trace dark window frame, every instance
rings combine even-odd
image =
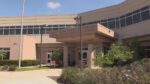
[[[150,19],[150,11],[148,10],[144,10],[146,11],[141,12],[141,17],[142,21]]]
[[[133,24],[133,16],[132,15],[127,17],[126,18],[126,26]]]

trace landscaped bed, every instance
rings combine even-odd
[[[62,82],[65,84],[150,84],[150,59],[148,58],[146,58],[138,61],[136,61],[128,65],[121,67],[116,66],[112,67],[107,67],[100,69],[95,70],[91,69],[87,69],[73,68],[68,68],[64,69],[62,74],[59,80],[57,81]]]

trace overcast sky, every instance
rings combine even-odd
[[[25,16],[42,15],[46,15],[63,14],[75,14],[91,10],[105,7],[110,6],[121,3],[122,2],[126,0],[26,0],[25,7]],[[0,17],[7,16],[20,16],[21,14],[22,0],[0,0]]]

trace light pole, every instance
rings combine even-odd
[[[40,29],[41,40],[40,45],[40,67],[42,67],[42,53],[43,41],[43,28],[47,25],[42,25]]]
[[[24,12],[25,4],[25,0],[22,0],[22,12],[21,21],[21,25],[20,38],[20,46],[19,59],[19,66],[18,64],[19,68],[21,68],[21,64],[23,52],[23,26]]]
[[[82,61],[83,57],[83,52],[82,51],[83,47],[82,34],[82,17],[80,16],[76,16],[78,17],[74,18],[78,24],[78,26],[80,30],[80,50],[81,62],[81,69],[83,65],[83,59]]]

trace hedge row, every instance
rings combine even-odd
[[[15,71],[17,68],[17,66],[13,65],[7,66],[9,65],[4,65],[6,66],[0,66],[0,71]]]
[[[150,59],[147,58],[139,61],[137,61],[129,65],[127,65],[123,67],[110,67],[104,68],[100,70],[84,69],[74,68],[70,68],[64,69],[62,74],[59,80],[58,81],[63,83],[66,84],[150,84]]]
[[[39,64],[39,61],[35,60],[24,60],[21,62],[21,66],[34,66]],[[18,66],[18,60],[3,60],[5,61],[0,61],[0,66],[5,66],[6,65],[10,66],[11,65]]]

